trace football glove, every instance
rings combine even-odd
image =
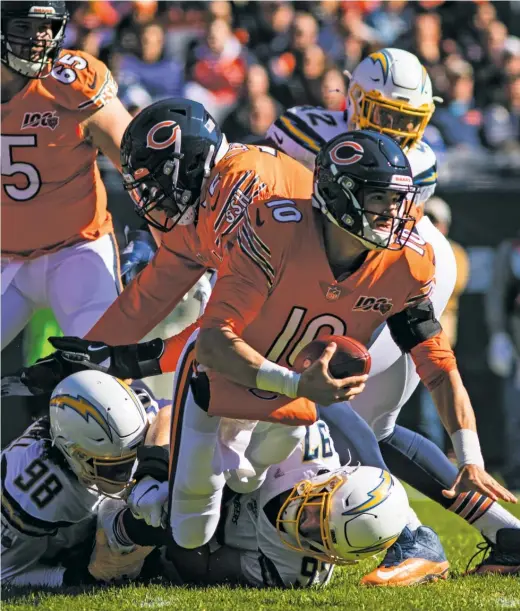
[[[140,273],[153,258],[157,249],[157,246],[153,237],[148,231],[140,230],[128,231],[126,236],[128,244],[120,254],[121,277],[125,287]]]
[[[127,504],[134,516],[138,519],[143,519],[147,525],[158,528],[159,526],[166,527],[166,519],[168,500],[168,481],[160,482],[149,476],[144,476],[132,489],[127,499]]]
[[[161,374],[159,359],[165,349],[163,339],[157,339],[147,342],[122,346],[110,346],[101,342],[94,342],[74,337],[50,337],[49,341],[57,351],[29,367],[24,368],[14,376],[2,378],[1,390],[2,396],[15,395],[31,396],[52,392],[58,383],[71,374],[88,369],[102,371],[122,379],[147,377]]]

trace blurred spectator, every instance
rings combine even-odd
[[[448,146],[479,148],[481,146],[480,131],[482,120],[482,112],[476,108],[474,97],[474,81],[473,70],[470,64],[461,59],[455,59],[449,64],[448,75],[449,88],[445,105],[436,110],[431,121],[440,131],[444,140]]]
[[[321,47],[315,43],[307,48],[297,60],[295,69],[293,73],[286,82],[283,87],[280,101],[287,107],[298,105],[303,103],[317,106],[322,104],[322,79],[328,67],[327,59],[325,53]]]
[[[208,111],[220,122],[237,101],[239,92],[246,75],[246,58],[241,44],[232,32],[229,23],[219,18],[209,22],[207,29],[207,40],[199,43],[191,50],[191,56],[188,60],[187,74],[186,97],[194,99],[204,104]]]
[[[317,46],[318,30],[318,25],[316,20],[312,15],[302,12],[298,12],[295,16],[290,33],[290,43],[287,51],[279,56],[272,59],[269,64],[272,75],[277,83],[283,83],[292,77],[297,67],[301,67],[306,52],[309,48]]]
[[[458,314],[459,300],[466,287],[469,276],[469,260],[465,249],[459,244],[450,239],[449,241],[455,257],[457,272],[457,277],[453,293],[440,319],[441,325],[449,340],[451,347],[455,348],[457,340]],[[428,438],[435,443],[444,451],[445,447],[444,439],[445,439],[444,429],[430,394],[424,385],[421,389],[420,412],[420,431]],[[434,196],[425,203],[424,210],[425,215],[430,219],[432,223],[444,236],[448,238],[451,222],[451,209],[445,200]]]
[[[136,55],[132,54],[121,55],[119,66],[119,80],[130,83],[137,82],[147,91],[153,100],[183,95],[183,69],[175,60],[164,58],[164,29],[157,23],[149,22],[140,29],[139,46]]]
[[[254,4],[259,14],[254,13],[251,17],[243,20],[242,25],[248,28],[250,39],[250,45],[259,61],[266,63],[272,58],[282,54],[289,49],[291,25],[294,19],[294,9],[291,4],[284,2],[277,2],[263,1]]]
[[[282,112],[282,108],[269,95],[269,78],[266,69],[259,64],[253,64],[249,69],[240,97],[235,108],[227,117],[222,124],[222,128],[229,141],[248,142],[252,133],[258,131],[258,127],[252,127],[252,115],[255,101],[263,99],[263,107],[266,108],[265,98],[267,98],[275,104],[274,114],[275,118]],[[257,106],[255,112],[259,112],[259,106]]]
[[[504,453],[505,463],[504,478],[509,489],[520,490],[520,319],[520,231],[516,239],[503,241],[498,247],[494,263],[492,282],[487,293],[485,305],[490,339],[488,350],[488,362],[492,372],[503,379],[501,403],[504,417],[506,447]]]
[[[510,76],[506,87],[506,99],[504,104],[494,104],[485,112],[484,121],[484,136],[487,145],[493,148],[508,151],[515,150],[520,152],[520,72]]]
[[[157,15],[159,4],[156,0],[143,0],[132,2],[132,11],[121,19],[116,31],[116,39],[118,42],[119,50],[123,52],[138,54],[140,45],[140,31],[143,26],[154,21]]]
[[[406,0],[389,0],[380,3],[378,7],[367,16],[366,23],[377,31],[379,39],[383,46],[392,46],[399,36],[408,32],[411,28],[413,17],[413,10]]]
[[[320,105],[329,110],[345,110],[346,104],[347,85],[344,77],[341,71],[334,67],[330,68],[323,74],[321,82],[321,103]]]

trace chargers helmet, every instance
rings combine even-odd
[[[3,1],[1,5],[1,29],[0,33],[1,61],[14,71],[26,77],[40,79],[49,75],[62,47],[69,15],[64,1],[51,0],[34,0],[21,2],[22,1]],[[53,37],[49,40],[41,40],[28,35],[24,35],[23,31],[18,32],[10,30],[9,23],[12,19],[33,20],[39,23],[46,21],[50,22]],[[38,56],[35,60],[32,56],[38,51]]]
[[[375,467],[359,466],[355,467],[344,467],[296,484],[280,509],[276,522],[280,538],[286,546],[323,561],[335,564],[348,564],[373,555],[390,547],[396,540],[406,525],[409,509],[407,495],[401,483],[388,472]],[[315,527],[310,529],[305,525],[312,522],[312,516],[315,516]]]
[[[144,408],[134,391],[122,381],[105,373],[92,370],[86,370],[70,375],[58,384],[52,394],[50,402],[50,432],[54,445],[62,452],[71,468],[81,482],[90,487],[96,487],[99,492],[109,495],[121,493],[129,483],[130,476],[135,462],[137,449],[144,441],[149,422]]]
[[[349,130],[370,128],[389,135],[397,139],[404,151],[413,146],[422,138],[425,129],[435,109],[431,80],[425,68],[416,56],[404,50],[392,48],[385,48],[370,55],[358,64],[353,73],[348,87],[346,116]]]
[[[328,220],[351,234],[359,240],[369,249],[385,249],[400,250],[406,244],[407,238],[415,223],[414,217],[410,216],[410,211],[418,190],[413,184],[412,173],[408,159],[395,140],[383,134],[368,130],[346,132],[338,136],[326,144],[317,155],[314,177],[313,201],[315,206],[319,207]],[[372,227],[368,216],[371,212],[366,206],[365,201],[368,193],[375,190],[397,192],[399,195],[397,216],[377,213],[378,217],[389,219],[392,226],[386,230]]]
[[[177,224],[190,224],[194,219],[204,179],[209,176],[225,139],[216,122],[200,103],[182,98],[172,98],[157,102],[144,109],[130,122],[123,136],[121,146],[121,159],[124,187],[134,200],[136,212],[155,228],[165,232],[170,231]]]

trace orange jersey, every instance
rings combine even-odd
[[[183,296],[196,282],[206,269],[219,269],[244,219],[244,213],[247,209],[254,221],[263,224],[263,220],[257,218],[254,210],[273,200],[296,199],[308,199],[312,191],[312,173],[295,160],[271,148],[232,144],[226,154],[213,169],[203,191],[196,224],[175,227],[171,232],[165,234],[161,245],[154,259],[126,289],[87,335],[88,339],[114,344],[124,344],[139,341],[178,304]],[[174,349],[175,354],[166,358],[169,370],[176,361],[179,352],[177,343]]]
[[[367,345],[376,329],[392,315],[428,298],[434,287],[434,271],[433,249],[414,232],[405,247],[399,251],[370,251],[361,267],[344,279],[335,280],[326,255],[322,232],[324,217],[306,202],[296,201],[268,202],[247,213],[238,232],[235,246],[220,271],[218,280],[202,321],[203,328],[228,325],[252,347],[271,361],[292,369],[298,351],[318,336],[329,334],[348,335]],[[224,411],[221,406],[231,402],[243,405],[242,418],[250,418],[249,404],[257,402],[251,395],[271,395],[268,409],[272,411],[292,401],[286,397],[273,397],[273,393],[250,391],[231,382],[218,373],[208,371],[211,384],[210,414],[219,414]]]
[[[33,258],[79,241],[97,239],[112,229],[111,217],[107,210],[107,197],[96,162],[97,151],[85,140],[81,123],[117,95],[117,87],[108,68],[100,61],[81,51],[63,50],[51,74],[46,79],[30,79],[27,86],[2,107],[2,254],[16,258]]]

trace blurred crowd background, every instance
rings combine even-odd
[[[131,111],[163,97],[182,95],[201,101],[223,126],[230,140],[244,141],[262,135],[282,109],[299,104],[319,105],[333,110],[344,109],[347,75],[367,54],[385,46],[395,46],[417,54],[432,78],[434,94],[443,98],[425,138],[441,154],[448,149],[520,150],[520,8],[517,2],[463,2],[390,0],[386,1],[326,0],[307,2],[236,1],[184,2],[144,0],[135,2],[103,1],[69,2],[72,17],[65,44],[69,48],[79,48],[101,58],[110,66],[120,86],[122,99]]]
[[[415,53],[430,73],[435,95],[442,98],[424,135],[439,160],[439,189],[427,212],[441,230],[454,240],[460,275],[456,293],[442,322],[449,330],[477,416],[484,453],[489,465],[502,473],[510,487],[520,489],[520,179],[520,1],[508,1],[315,0],[311,2],[269,1],[99,1],[67,2],[71,17],[64,47],[82,50],[100,58],[110,67],[119,86],[119,97],[132,114],[162,97],[183,96],[202,102],[218,121],[230,141],[253,142],[264,135],[271,122],[287,107],[306,104],[343,111],[349,74],[364,56],[385,46],[395,46]],[[47,350],[44,337],[59,332],[48,312],[39,313],[19,343],[9,349],[9,363],[33,361]],[[121,246],[125,244],[125,230],[138,225],[118,175],[108,162],[99,158]],[[448,451],[446,438],[425,393],[420,388],[401,416],[406,425],[419,430]],[[188,298],[151,336],[173,334],[195,317],[198,307]],[[171,395],[171,375],[149,381],[160,396]]]

